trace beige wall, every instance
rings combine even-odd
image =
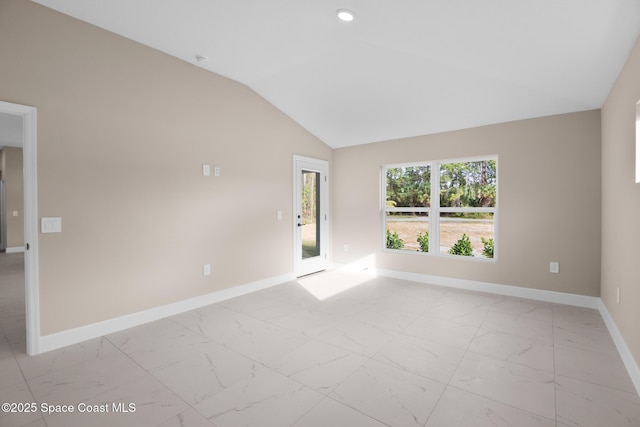
[[[23,148],[5,147],[0,153],[2,165],[2,178],[5,182],[6,220],[7,244],[7,248],[18,248],[24,246],[24,214],[23,210],[24,206],[23,167]],[[17,217],[12,215],[14,211],[18,213]]]
[[[335,186],[333,199],[334,217],[334,262],[349,263],[366,256],[374,255],[379,268],[587,295],[598,296],[600,289],[600,114],[598,110],[487,126],[471,129],[335,150],[333,172]],[[459,258],[450,258],[383,251],[380,205],[381,193],[381,165],[426,160],[434,160],[495,154],[499,156],[498,222],[496,244],[499,255],[495,263]],[[549,274],[549,261],[559,261],[561,274]],[[343,252],[343,243],[349,244],[349,252]]]
[[[246,87],[136,43],[23,0],[0,0],[0,100],[38,107],[39,216],[62,216],[64,233],[40,235],[40,283],[42,334],[49,334],[292,271],[291,160],[292,153],[332,160],[332,196],[334,261],[345,264],[367,255],[375,255],[377,267],[595,296],[600,295],[600,247],[602,242],[602,297],[639,360],[640,339],[634,329],[640,319],[636,307],[640,303],[639,268],[634,257],[640,207],[639,187],[633,183],[633,122],[635,103],[640,97],[640,46],[636,47],[602,111],[602,164],[600,140],[600,111],[593,111],[541,118],[337,150],[333,151]],[[382,164],[499,154],[499,259],[494,263],[390,253],[381,250],[380,168]],[[222,177],[202,178],[201,164],[221,166]],[[561,274],[549,274],[549,261],[560,261]],[[213,276],[202,277],[202,264],[212,263]],[[622,304],[615,304],[615,287],[622,287]],[[282,209],[285,217],[278,223],[274,212]],[[351,245],[348,254],[342,251],[343,242]],[[603,172],[601,213],[600,166]]]
[[[113,34],[24,0],[1,0],[0,13],[0,100],[38,107],[38,166],[39,216],[62,216],[62,233],[39,235],[41,331],[45,335],[239,285],[292,272],[292,157],[293,153],[331,160],[331,150],[247,87]],[[204,162],[221,167],[221,177],[204,178],[201,172]],[[202,271],[204,263],[212,264],[212,275],[204,278]],[[276,210],[285,212],[282,221],[276,221]]]
[[[640,38],[636,43],[625,65],[602,108],[602,289],[602,298],[637,362],[640,362],[640,335],[638,327],[640,323],[640,265],[639,261],[640,223],[640,184],[635,184],[635,159],[636,141],[635,130],[636,104],[640,98]],[[617,288],[620,288],[621,298],[619,305],[616,298]]]

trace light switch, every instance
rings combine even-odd
[[[277,220],[282,220],[282,212],[281,210],[277,210]]]
[[[210,176],[210,165],[206,164],[204,164],[202,170],[203,176]]]
[[[19,215],[18,211],[14,211],[12,212],[14,217],[17,217]]]
[[[61,233],[61,217],[41,217],[41,233]]]

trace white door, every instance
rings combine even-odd
[[[301,156],[294,156],[294,264],[295,272],[298,277],[317,272],[326,269],[328,264],[327,256],[328,246],[328,162]]]

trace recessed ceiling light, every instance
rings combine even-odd
[[[350,22],[354,20],[355,16],[354,12],[351,11],[346,9],[338,9],[336,12],[339,19],[345,22]]]

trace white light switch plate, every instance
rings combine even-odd
[[[61,233],[61,217],[41,217],[41,233]]]

